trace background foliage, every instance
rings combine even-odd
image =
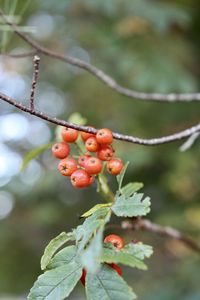
[[[104,70],[124,85],[143,91],[172,92],[199,91],[200,3],[194,0],[159,1],[141,0],[102,0],[46,1],[27,1],[27,5],[21,0],[15,1],[1,0],[0,3],[7,13],[21,16],[20,25],[25,26],[24,30],[34,31],[33,35],[43,44],[55,50],[75,56],[91,62]],[[10,295],[23,299],[39,272],[39,261],[45,246],[50,239],[62,231],[68,231],[79,224],[79,215],[100,201],[94,188],[81,191],[74,190],[69,183],[56,172],[56,163],[48,150],[37,159],[32,161],[24,171],[18,172],[22,158],[27,151],[53,140],[55,127],[14,110],[4,103],[0,103],[0,264],[0,300]],[[37,107],[52,115],[67,119],[72,112],[78,111],[87,118],[89,123],[97,127],[109,127],[113,130],[145,137],[158,136],[175,132],[199,121],[199,103],[186,104],[144,103],[120,96],[103,85],[94,78],[78,69],[47,58],[42,57],[40,77],[37,92]],[[125,181],[142,181],[145,185],[144,192],[152,197],[152,208],[150,218],[154,221],[165,225],[171,225],[191,234],[198,240],[200,235],[200,200],[199,140],[188,152],[182,152],[178,150],[180,143],[155,147],[146,147],[116,142],[118,153],[123,159],[131,161]],[[154,246],[155,253],[148,261],[149,271],[145,272],[123,269],[130,285],[134,283],[134,289],[142,300],[165,300],[169,299],[196,300],[200,298],[199,281],[199,257],[179,243],[172,240],[166,240],[150,234],[127,232],[124,237],[128,241],[134,238],[138,238]],[[10,58],[0,57],[0,87],[2,91],[25,102],[29,94],[32,66],[31,58],[17,60]],[[1,25],[1,52],[20,52],[29,50],[25,44]],[[84,291],[81,287],[72,294],[71,299],[84,299]]]

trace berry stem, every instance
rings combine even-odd
[[[107,182],[107,180],[106,176],[101,173],[102,174],[98,174],[96,178],[97,180],[98,187],[97,188],[97,192],[98,192],[102,195],[106,202],[114,202],[114,195]]]
[[[78,140],[74,143],[76,147],[79,152],[80,155],[83,155],[85,152],[83,146],[82,148],[82,144],[80,140]]]

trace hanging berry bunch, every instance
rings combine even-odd
[[[98,130],[96,135],[91,133],[80,132],[81,139],[84,144],[85,153],[81,153],[79,150],[79,155],[77,161],[74,156],[69,156],[70,152],[70,148],[69,143],[76,143],[79,136],[79,132],[75,129],[63,127],[61,131],[62,142],[56,143],[52,146],[52,152],[53,156],[59,159],[58,169],[60,173],[64,176],[69,176],[71,180],[72,185],[77,188],[83,188],[91,185],[95,180],[95,176],[102,172],[103,172],[105,165],[108,172],[112,175],[117,175],[122,171],[123,165],[121,159],[114,157],[114,150],[112,145],[113,139],[112,131],[106,128]]]

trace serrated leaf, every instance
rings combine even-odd
[[[143,183],[135,182],[133,183],[129,183],[123,187],[122,187],[120,192],[127,198],[129,197],[142,188],[143,188],[144,184],[143,186]]]
[[[93,207],[82,215],[80,216],[85,218],[90,216],[98,210],[104,207],[108,207],[112,206],[112,203],[107,203],[103,204],[98,204]]]
[[[53,269],[59,267],[63,265],[66,265],[73,261],[76,258],[77,250],[76,246],[72,245],[72,246],[65,247],[65,248],[61,250],[53,257],[49,263],[46,268],[49,269]]]
[[[103,248],[103,252],[101,258],[101,262],[110,263],[116,263],[116,264],[120,263],[126,265],[130,267],[134,267],[142,270],[146,270],[147,268],[143,261],[131,253],[130,253],[124,249],[118,250],[110,248],[106,247],[108,248]]]
[[[51,259],[57,250],[63,245],[70,240],[74,240],[72,233],[70,233],[62,232],[56,237],[50,241],[50,242],[45,249],[44,253],[41,259],[41,269],[44,270],[45,270]]]
[[[28,296],[27,300],[63,300],[68,297],[71,292],[79,280],[82,274],[82,266],[74,261],[66,265],[45,272],[44,274],[40,275],[32,288]]]
[[[89,245],[83,253],[81,253],[81,261],[84,268],[91,273],[96,273],[100,268],[100,262],[99,257],[101,257],[102,249],[103,232],[103,228],[100,228],[94,237],[91,241]]]
[[[109,207],[102,207],[85,220],[83,224],[77,227],[74,231],[74,233],[78,248],[79,252],[83,250],[88,243],[92,236],[96,231],[97,230],[107,222],[109,221],[111,213],[111,211]]]
[[[119,175],[117,175],[117,180],[119,188],[120,191],[122,184],[125,173],[129,164],[129,162],[126,162],[126,163],[123,168]]]
[[[48,149],[52,146],[52,143],[48,143],[46,144],[45,144],[30,151],[26,153],[26,155],[24,156],[22,164],[20,168],[21,171],[25,169],[25,168],[31,160],[35,158],[42,153]]]
[[[96,275],[94,274],[87,273],[86,278],[86,292],[87,300],[132,300],[136,298],[136,296],[132,290],[123,279],[122,277],[121,277],[111,268],[109,266],[103,265],[101,269]]]
[[[144,243],[138,242],[140,243],[133,243],[127,244],[124,248],[124,250],[133,255],[137,258],[141,260],[145,260],[143,259],[148,258],[153,254],[153,248],[151,246],[143,244]]]
[[[147,214],[150,210],[150,199],[151,198],[147,197],[142,200],[143,196],[143,194],[141,193],[135,193],[134,195],[128,198],[126,198],[123,194],[119,196],[116,197],[116,200],[111,208],[115,215],[122,217],[132,217],[143,216]]]

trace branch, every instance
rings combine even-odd
[[[44,55],[49,56],[62,61],[71,65],[73,65],[87,71],[88,72],[97,78],[109,87],[114,90],[118,93],[128,97],[140,100],[156,101],[161,102],[175,102],[175,101],[179,102],[183,102],[200,101],[200,93],[183,93],[179,94],[175,93],[164,94],[158,93],[146,93],[133,90],[124,87],[120,85],[111,77],[101,70],[90,64],[84,61],[67,55],[63,55],[42,46],[31,38],[25,34],[20,31],[15,24],[8,19],[5,15],[2,9],[0,9],[0,15],[5,22],[7,24],[11,26],[13,30],[16,34],[33,48]]]
[[[200,123],[180,132],[167,136],[159,137],[161,138],[144,139],[137,137],[128,135],[124,135],[119,133],[113,133],[113,137],[118,140],[120,140],[137,144],[144,145],[154,146],[155,145],[163,144],[183,139],[188,137],[192,135],[196,132],[200,132]],[[77,125],[69,122],[52,117],[45,114],[43,112],[32,109],[18,102],[14,99],[0,92],[0,99],[19,109],[20,110],[30,114],[38,117],[54,124],[63,126],[76,129],[80,131],[83,131],[96,134],[98,130],[90,127]]]
[[[191,148],[195,142],[199,137],[200,136],[200,132],[197,132],[195,133],[189,137],[183,145],[180,145],[182,146],[178,149],[182,152],[183,152]]]
[[[33,112],[34,110],[34,99],[36,86],[39,73],[39,67],[40,57],[36,55],[35,55],[33,59],[34,64],[34,68],[32,81],[30,97],[30,108]]]
[[[123,221],[121,224],[121,229],[128,230],[126,229],[135,230],[142,230],[152,232],[156,234],[158,234],[165,237],[169,237],[179,241],[183,243],[188,247],[197,252],[200,253],[200,246],[198,243],[188,236],[173,228],[168,226],[162,226],[152,222],[150,220],[146,219],[137,219],[133,221]]]

